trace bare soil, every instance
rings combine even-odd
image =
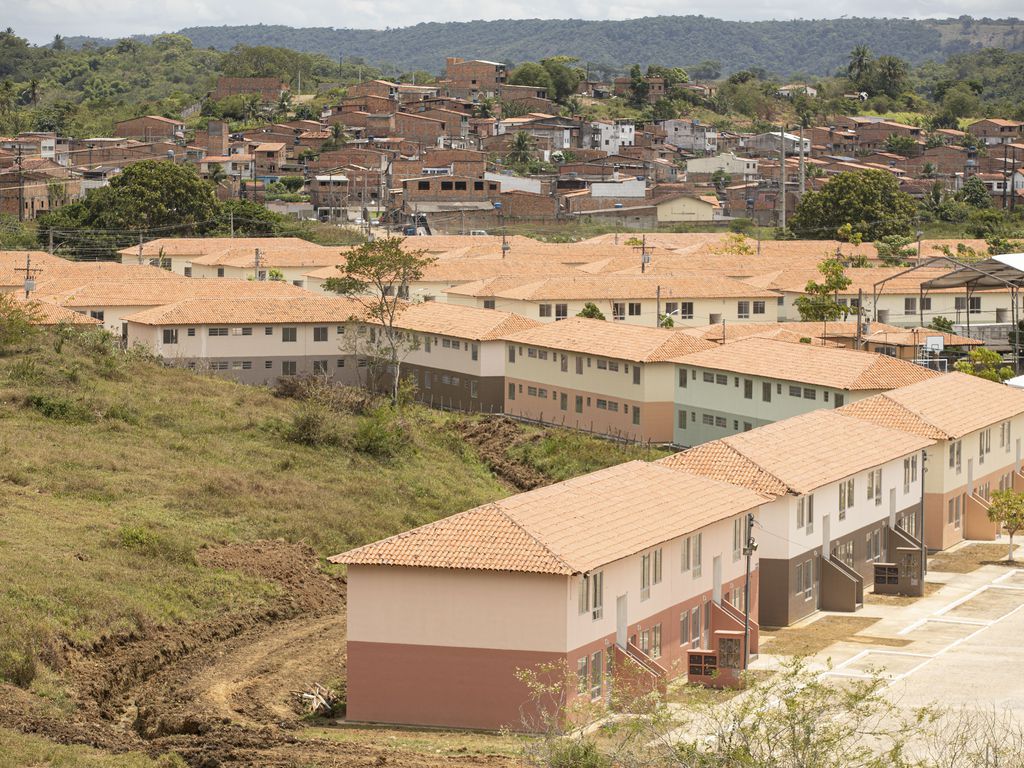
[[[984,565],[994,564],[1008,566],[1017,565],[1006,560],[1009,548],[1007,543],[974,543],[951,551],[943,551],[929,558],[928,565],[929,570],[958,573],[965,573],[973,571]]]
[[[836,642],[851,639],[853,635],[876,623],[880,619],[868,617],[826,615],[808,624],[795,627],[775,628],[761,628],[761,647],[764,652],[771,654],[801,656],[816,654]],[[877,643],[877,638],[872,639]]]
[[[524,442],[542,440],[542,433],[527,434],[516,421],[505,417],[497,417],[486,417],[474,420],[462,420],[455,422],[454,428],[459,436],[475,448],[481,460],[501,479],[521,491],[530,490],[547,484],[551,482],[538,470],[510,457],[508,453],[509,449]]]
[[[499,755],[442,755],[390,746],[384,741],[340,741],[303,735],[308,724],[294,703],[293,691],[345,677],[345,580],[321,572],[317,556],[311,547],[276,541],[262,541],[201,551],[197,559],[206,567],[234,569],[275,582],[281,596],[263,608],[229,614],[212,621],[110,637],[89,647],[68,646],[62,650],[63,677],[70,682],[75,704],[70,716],[23,689],[0,684],[0,726],[43,736],[58,743],[85,744],[114,752],[142,751],[155,755],[176,751],[192,767],[243,766],[282,768],[289,766],[397,766],[401,768],[431,768],[454,765],[505,766],[512,761]]]
[[[864,604],[872,604],[898,606],[903,606],[910,605],[921,598],[913,596],[879,594],[865,591],[864,596]],[[926,581],[924,584],[923,597],[927,597],[938,591],[943,585],[939,583]]]

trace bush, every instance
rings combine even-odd
[[[309,400],[301,403],[293,417],[291,425],[286,429],[286,437],[289,441],[314,448],[338,444],[340,440],[332,411],[321,400]]]
[[[588,740],[562,739],[552,743],[546,763],[551,768],[606,768],[612,764],[606,756],[602,755],[595,742]]]
[[[194,562],[194,556],[191,548],[184,542],[162,533],[140,526],[125,525],[117,531],[117,543],[120,548],[149,557],[165,560],[171,562],[190,564]]]
[[[22,688],[28,688],[36,677],[37,671],[37,662],[30,643],[22,639],[6,633],[0,637],[0,678]]]
[[[25,405],[34,409],[47,418],[72,423],[92,422],[95,418],[93,412],[83,404],[61,396],[40,394],[36,394],[25,397]]]
[[[408,446],[410,439],[407,426],[392,406],[380,406],[363,419],[353,437],[353,449],[377,458],[391,458],[396,456]]]

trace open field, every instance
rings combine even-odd
[[[513,493],[517,486],[491,469],[507,457],[493,446],[488,460],[462,435],[464,417],[408,406],[399,419],[409,444],[383,459],[355,449],[355,437],[370,416],[340,411],[323,414],[331,438],[316,448],[292,440],[302,405],[262,390],[164,368],[138,354],[119,352],[97,333],[41,336],[28,350],[0,357],[0,632],[0,765],[166,766],[182,764],[147,760],[174,751],[190,765],[213,765],[229,756],[236,765],[371,765],[382,756],[388,765],[431,766],[443,762],[501,765],[515,745],[438,747],[434,734],[383,740],[372,734],[306,728],[289,693],[317,682],[344,687],[344,570],[323,564],[327,555]],[[637,456],[609,442],[511,425],[519,444],[535,447],[508,459],[539,484]]]

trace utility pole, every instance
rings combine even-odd
[[[18,199],[19,197],[18,214],[19,222],[24,222],[24,175],[22,163],[22,148],[21,143],[19,140],[17,150],[16,163],[18,167]]]
[[[51,226],[48,231],[48,253],[52,255],[54,251],[53,236],[53,230]]]
[[[1007,197],[1009,184],[1012,183],[1012,174],[1007,174],[1008,149],[1007,145],[1003,144],[1004,147],[1003,170],[1002,174],[1004,179],[1003,192],[1003,211],[1007,210],[1008,206],[1008,202]]]
[[[143,240],[143,235],[141,230],[139,230],[138,237],[138,265],[144,265]]]
[[[230,237],[234,239],[234,226],[233,213],[233,209],[229,211],[229,215]]]
[[[758,546],[753,536],[754,515],[752,512],[747,514],[747,534],[746,545],[743,550],[746,560],[746,571],[744,593],[744,657],[743,670],[748,669],[750,657],[749,643],[750,637],[751,589],[751,574],[752,556]]]
[[[857,328],[855,349],[860,350],[862,347],[862,330],[863,326],[862,322],[863,294],[863,289],[858,289],[858,303],[856,320],[857,324]],[[824,337],[821,341],[825,342]]]
[[[656,327],[661,327],[661,288],[659,284],[656,288]]]
[[[262,254],[260,249],[256,247],[254,258],[254,276],[257,281],[261,280],[259,269],[260,271],[261,258]]]
[[[780,203],[779,228],[784,231],[786,227],[786,199],[785,195],[786,181],[786,174],[785,127],[784,122],[780,127],[780,185],[779,189]]]
[[[804,128],[803,123],[801,120],[799,138],[799,192],[801,199],[805,191],[805,163],[804,140]]]

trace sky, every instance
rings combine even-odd
[[[181,0],[154,3],[137,0],[0,0],[0,21],[34,43],[47,43],[58,33],[67,36],[85,35],[114,38],[131,35],[172,31],[191,26],[251,24],[255,23],[380,29],[432,21],[467,21],[465,0],[433,0],[430,4],[405,0],[349,0],[336,4],[319,0]],[[667,14],[716,14],[704,4],[689,8],[671,0],[624,0],[611,9],[585,0],[564,0],[556,5],[547,0],[521,0],[513,5],[504,0],[477,0],[471,5],[473,19],[524,18],[601,18],[620,19]],[[841,5],[830,6],[830,10],[841,10],[852,16],[886,17],[896,15],[916,18],[955,17],[966,13],[976,18],[1022,16],[1020,0],[908,0],[897,5],[888,0],[852,0]],[[820,18],[822,4],[810,0],[734,0],[720,18],[744,20]]]

